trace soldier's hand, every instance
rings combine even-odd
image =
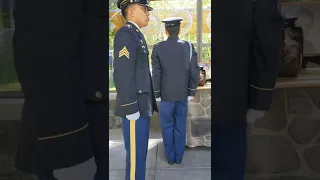
[[[140,115],[139,111],[133,114],[127,115],[126,114],[126,118],[129,120],[134,120],[134,121],[138,119],[139,119]]]
[[[161,101],[161,100],[160,96],[159,98],[156,98],[156,101]]]
[[[247,123],[251,124],[253,123],[258,119],[262,118],[264,116],[265,112],[263,111],[256,110],[252,109],[249,109],[247,113]]]
[[[192,98],[193,100],[193,96],[188,96],[188,100],[189,102]]]

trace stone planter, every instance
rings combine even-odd
[[[187,128],[187,138],[186,145],[190,147],[201,146],[206,146],[211,147],[211,84],[209,83],[204,86],[199,88],[195,96],[189,103],[188,111]],[[114,129],[121,128],[121,119],[114,116],[114,110],[116,93],[110,93],[109,98],[109,129]],[[161,131],[160,123],[159,114],[155,113],[151,118],[151,123],[150,125],[151,131]]]
[[[187,142],[186,142],[188,147],[204,146],[211,147],[211,84],[209,83],[202,87],[199,87],[197,92],[195,96],[189,103],[188,113],[187,126]]]
[[[271,177],[267,180],[313,180],[320,179],[320,103],[320,89],[315,88],[311,89],[279,89],[275,91],[271,109],[263,118],[257,120],[254,124],[250,125],[248,136],[248,143],[247,170],[248,180],[262,180],[262,177]]]
[[[248,148],[246,180],[320,180],[320,88],[313,88],[311,89],[279,89],[275,91],[271,108],[262,119],[258,119],[254,124],[249,125],[248,138]],[[31,177],[23,175],[13,167],[14,157],[16,150],[17,136],[19,132],[19,122],[23,100],[0,100],[0,143],[2,148],[0,150],[0,178],[7,179],[24,176],[27,180]],[[211,105],[209,100],[211,96],[209,88],[199,90],[194,99],[189,102],[189,109],[187,129],[187,145],[192,147],[201,145],[211,146],[211,116],[210,111]],[[113,116],[113,110],[115,97],[115,93],[110,93],[109,126],[110,129],[116,129],[121,128],[121,122],[119,118]],[[151,131],[160,131],[160,124],[158,114],[155,114],[151,119]]]

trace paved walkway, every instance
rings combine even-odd
[[[149,140],[149,149],[147,159],[147,167],[146,180],[166,180],[170,179],[175,180],[210,180],[211,174],[211,154],[209,148],[203,148],[187,149],[184,156],[183,161],[180,165],[169,165],[165,158],[163,147],[163,143],[155,140]],[[109,178],[111,180],[120,180],[124,179],[125,169],[125,151],[124,147],[123,142],[109,142],[110,147],[109,154],[110,161],[109,170],[110,173]]]
[[[161,134],[162,133],[156,132],[151,132],[150,135],[148,156],[147,157],[147,167],[146,180],[196,180],[211,180],[211,153],[210,148],[203,147],[195,148],[187,148],[182,162],[180,165],[169,165],[165,157]],[[109,153],[110,162],[109,167],[109,180],[123,180],[125,172],[125,153],[124,144],[122,138],[121,131],[110,130]]]
[[[147,159],[147,163],[146,180],[211,180],[211,155],[210,148],[203,147],[186,149],[182,163],[179,165],[168,165],[165,157],[162,140],[161,133],[157,132],[151,132],[150,134],[149,149]],[[124,143],[122,137],[121,130],[109,130],[110,137],[109,144],[109,180],[124,180],[125,168],[125,154]],[[56,171],[55,174],[60,180],[68,180],[72,179],[83,180],[92,180],[95,172],[95,166],[93,159],[89,161],[74,167]]]
[[[149,149],[147,159],[147,167],[146,180],[211,180],[211,155],[210,148],[203,147],[186,149],[182,163],[179,165],[168,165],[165,157],[161,134],[158,132],[151,132],[150,134]],[[109,130],[110,137],[109,144],[109,180],[124,180],[125,168],[125,152],[123,139],[121,130]],[[96,168],[93,158],[88,161],[73,167],[57,170],[54,173],[59,180],[93,180]],[[34,176],[27,176],[20,173],[16,173],[13,175],[2,175],[6,170],[5,166],[4,169],[0,168],[0,180],[35,180]],[[0,156],[0,166],[4,158],[5,157]],[[9,163],[7,167],[8,167],[13,165]],[[9,168],[8,172],[13,172]]]

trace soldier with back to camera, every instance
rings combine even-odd
[[[169,164],[180,164],[184,154],[184,149],[186,142],[186,126],[188,106],[188,102],[195,96],[199,79],[199,69],[197,59],[197,54],[192,44],[179,38],[181,17],[173,17],[162,20],[165,24],[165,31],[168,36],[168,39],[155,45],[152,52],[152,74],[156,98],[160,101],[160,117],[165,153]]]

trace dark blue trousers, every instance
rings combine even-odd
[[[148,149],[149,131],[150,121],[150,117],[141,117],[135,121],[130,121],[126,118],[122,118],[122,128],[125,146],[126,152],[126,169],[125,180],[133,180],[129,177],[135,176],[135,180],[145,180],[146,165],[146,161]],[[131,157],[131,153],[133,153],[136,155]],[[135,137],[135,139],[131,138]]]
[[[213,123],[212,128],[212,142],[211,146],[212,156],[212,179],[217,180],[244,180],[246,160],[246,129],[247,125],[246,123],[240,124],[225,124]]]
[[[186,142],[186,123],[187,119],[188,101],[184,101],[175,102],[161,101],[160,104],[160,120],[162,131],[163,140],[165,152],[167,159],[174,162],[180,163],[184,154],[184,150]]]

